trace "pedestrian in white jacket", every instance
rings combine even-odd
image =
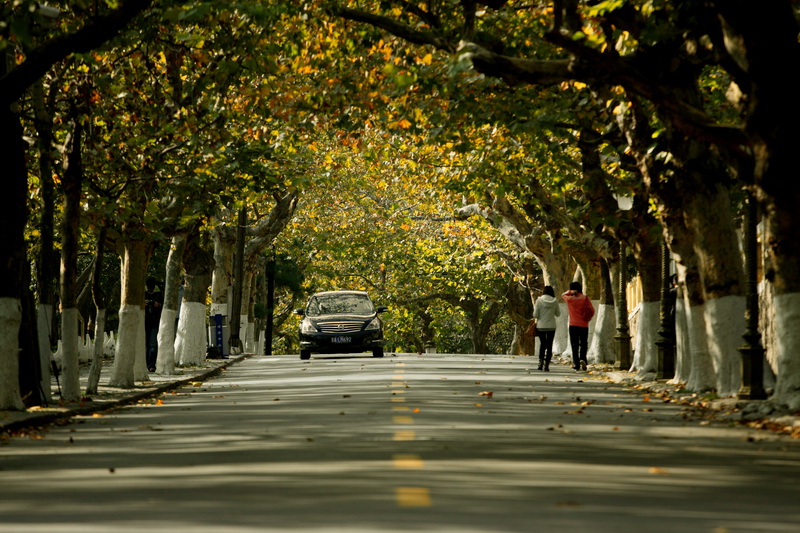
[[[559,302],[555,297],[555,293],[553,287],[545,285],[543,293],[535,302],[533,317],[536,321],[536,332],[540,339],[539,360],[538,370],[549,371],[549,367],[552,357],[552,348],[556,330],[556,317],[560,316]]]

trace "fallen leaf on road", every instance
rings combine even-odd
[[[658,467],[652,467],[648,470],[650,474],[659,475],[669,475],[668,471],[662,468]]]
[[[491,391],[483,391],[479,393],[478,396],[482,396],[491,397],[493,396],[493,392]]]
[[[573,501],[562,501],[557,503],[557,506],[562,507],[573,507],[580,506],[581,504],[577,502]]]

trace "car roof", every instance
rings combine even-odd
[[[368,295],[367,291],[345,290],[339,290],[335,291],[323,291],[315,293],[311,296],[316,296],[336,294],[351,294]]]

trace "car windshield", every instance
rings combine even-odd
[[[327,295],[314,295],[309,302],[306,312],[307,316],[315,316],[333,314],[346,314],[367,315],[375,313],[372,303],[366,294],[331,294]]]

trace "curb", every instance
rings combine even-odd
[[[55,408],[48,410],[31,410],[15,412],[5,411],[5,414],[19,415],[16,420],[0,420],[0,435],[18,431],[35,426],[41,426],[50,424],[73,417],[103,412],[141,401],[184,386],[195,381],[204,381],[216,376],[232,365],[251,357],[256,354],[243,354],[231,357],[215,367],[186,375],[176,376],[175,380],[167,381],[142,388],[133,389],[120,393],[120,397],[113,399],[87,402],[75,407]]]

